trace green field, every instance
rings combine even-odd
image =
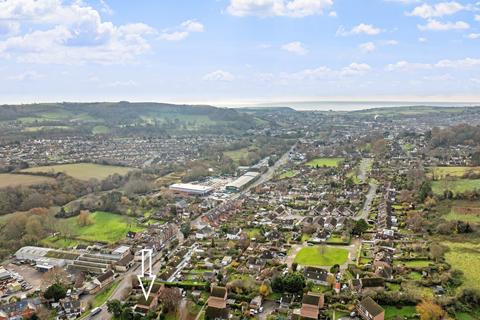
[[[335,264],[339,264],[341,265],[347,262],[348,256],[348,250],[340,248],[328,247],[313,246],[311,247],[305,247],[301,249],[295,257],[294,261],[301,265],[306,266],[331,266]]]
[[[68,219],[75,228],[76,232],[76,236],[80,239],[83,239],[87,241],[104,241],[109,243],[113,243],[125,237],[128,231],[140,231],[142,230],[133,219],[130,226],[126,216],[105,212],[92,212],[91,217],[94,223],[87,226],[79,227],[77,221],[77,217],[73,217]]]
[[[133,168],[117,166],[104,165],[88,163],[79,163],[75,164],[70,164],[47,166],[35,167],[22,170],[22,172],[45,173],[55,172],[54,173],[62,172],[73,177],[77,179],[84,180],[88,180],[94,178],[101,180],[104,179],[110,175],[117,173],[117,174],[124,175],[129,172],[133,170]]]
[[[280,179],[284,179],[294,177],[298,172],[293,170],[289,170],[287,171],[286,171],[280,174],[278,178]]]
[[[249,150],[253,148],[251,147],[246,147],[248,148],[243,148],[235,150],[229,151],[224,152],[223,154],[228,157],[237,162],[241,159],[246,156]]]
[[[10,174],[6,173],[4,174],[0,174],[0,188],[4,188],[10,186],[27,186],[45,183],[51,183],[55,182],[55,179],[48,177],[30,175],[20,174]]]
[[[456,166],[450,167],[444,166],[442,167],[433,167],[429,168],[430,174],[434,174],[435,178],[443,178],[446,176],[451,176],[460,177],[464,175],[466,173],[470,171],[474,173],[480,173],[480,167],[472,167]]]
[[[402,319],[407,317],[411,317],[415,315],[416,313],[416,307],[414,306],[404,306],[400,308],[398,308],[395,306],[386,305],[388,306],[382,306],[385,310],[385,319],[396,319],[397,316],[400,316]]]
[[[425,260],[411,260],[407,261],[398,261],[398,264],[401,265],[405,265],[406,267],[415,268],[423,268],[429,266],[432,262],[433,261]]]
[[[463,271],[464,275],[464,281],[461,288],[473,288],[480,289],[480,270],[479,266],[480,256],[480,244],[475,244],[466,242],[462,243],[446,242],[444,244],[448,246],[451,249],[445,253],[445,260],[451,265],[453,269],[457,269]]]
[[[432,192],[438,195],[442,195],[447,189],[453,192],[454,194],[463,193],[467,191],[471,191],[475,189],[480,189],[480,179],[459,179],[456,180],[445,182],[445,180],[435,181],[432,182]]]
[[[99,134],[105,134],[109,132],[109,128],[105,126],[99,125],[92,128],[92,133],[96,135]]]
[[[345,159],[341,158],[316,158],[306,163],[306,165],[312,168],[321,167],[336,167]]]

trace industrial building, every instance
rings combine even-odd
[[[249,185],[255,181],[260,175],[260,173],[258,172],[247,172],[232,182],[226,185],[225,187],[227,191],[237,192],[244,189]]]
[[[208,186],[199,185],[187,183],[175,183],[177,184],[173,184],[168,188],[172,191],[179,193],[183,193],[191,195],[202,196],[206,195],[213,191],[213,188]]]

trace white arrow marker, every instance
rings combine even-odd
[[[142,266],[141,271],[143,272],[139,275],[137,275],[145,300],[147,300],[151,292],[156,277],[153,273],[152,264],[152,257],[153,249],[141,249],[142,259]],[[145,279],[147,282],[147,290],[145,287],[143,282]]]

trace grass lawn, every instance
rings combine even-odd
[[[460,180],[449,181],[446,184],[445,180],[435,181],[432,182],[432,191],[438,195],[442,195],[446,189],[451,190],[455,194],[462,193],[466,191],[471,191],[480,188],[480,179],[458,179]]]
[[[459,312],[455,314],[455,319],[458,320],[476,320],[480,319],[480,309],[477,310],[470,313],[464,312]]]
[[[388,306],[382,306],[385,310],[385,319],[395,319],[396,316],[400,316],[401,318],[414,316],[416,313],[416,307],[414,306],[404,306],[400,308],[398,308],[395,306],[386,305]]]
[[[280,174],[278,178],[280,179],[284,179],[294,177],[298,172],[293,170],[289,170],[289,171],[284,172],[281,174]]]
[[[421,268],[429,266],[429,265],[434,262],[427,260],[411,260],[407,261],[398,261],[398,264],[405,265],[406,267],[417,268]]]
[[[476,223],[480,223],[480,201],[455,200],[453,201],[443,201],[439,204],[438,208],[438,212],[441,213],[443,218],[447,220],[460,220],[468,222]]]
[[[306,163],[307,166],[314,168],[318,166],[319,167],[336,167],[345,159],[341,158],[316,158]]]
[[[116,281],[117,282],[112,283],[108,288],[98,293],[94,298],[92,302],[92,309],[100,306],[107,301],[107,300],[113,293],[118,286],[120,282]]]
[[[408,276],[411,279],[417,281],[422,280],[422,274],[419,272],[413,271],[415,272],[410,272]]]
[[[445,253],[445,260],[451,265],[453,269],[457,269],[463,271],[464,275],[464,281],[461,288],[473,288],[480,289],[480,268],[478,267],[480,259],[480,244],[475,244],[466,242],[462,243],[447,242],[443,243],[451,249]]]
[[[73,217],[68,219],[76,229],[77,233],[76,234],[78,238],[87,240],[88,241],[103,241],[113,243],[125,237],[128,231],[141,231],[142,229],[133,220],[130,227],[127,217],[120,215],[107,212],[92,212],[91,217],[94,222],[93,224],[87,226],[79,227],[77,221],[77,217]]]
[[[340,248],[315,246],[310,247],[305,247],[301,249],[295,257],[294,261],[301,265],[306,266],[331,266],[335,264],[343,265],[347,261],[348,257],[348,250]]]
[[[78,163],[76,164],[70,164],[47,166],[35,167],[22,170],[22,172],[33,172],[37,173],[62,172],[75,178],[82,180],[88,180],[94,178],[101,180],[104,179],[110,175],[117,173],[117,174],[124,175],[129,172],[133,170],[133,168],[117,166],[104,165],[88,163]]]
[[[429,169],[430,173],[431,176],[432,172],[436,178],[442,178],[448,175],[448,176],[452,176],[461,177],[466,173],[470,171],[476,173],[480,173],[480,167],[474,167],[454,166],[450,167],[444,166],[440,167],[432,167]]]
[[[5,173],[0,175],[0,188],[3,188],[11,186],[29,186],[39,184],[47,183],[51,183],[55,182],[55,179],[49,177],[37,176],[33,175],[15,174],[11,174]]]
[[[97,134],[105,134],[109,132],[109,128],[105,126],[99,125],[92,128],[92,133],[96,135]]]
[[[224,152],[223,154],[226,156],[227,156],[233,160],[233,161],[238,162],[242,157],[246,156],[250,148],[246,147],[248,148],[243,148],[235,150],[229,151]]]
[[[245,230],[247,233],[249,238],[254,238],[260,235],[261,235],[261,229],[259,228],[255,228],[251,229],[247,229]]]
[[[60,249],[65,248],[73,247],[77,246],[80,242],[76,240],[72,239],[65,239],[52,236],[50,236],[46,238],[41,240],[40,242],[43,246],[47,247]]]

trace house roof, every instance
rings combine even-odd
[[[111,277],[113,277],[114,274],[112,270],[108,270],[108,271],[98,276],[97,279],[98,281],[103,282]]]
[[[225,287],[213,286],[211,290],[211,296],[214,297],[224,298],[226,294],[226,289]]]
[[[360,305],[372,315],[375,317],[385,311],[384,310],[380,305],[379,305],[371,298],[369,297],[365,297],[360,303]]]
[[[310,292],[306,293],[308,294],[304,294],[302,301],[302,304],[306,304],[311,305],[318,306],[321,302],[322,295],[321,294],[317,294]]]

